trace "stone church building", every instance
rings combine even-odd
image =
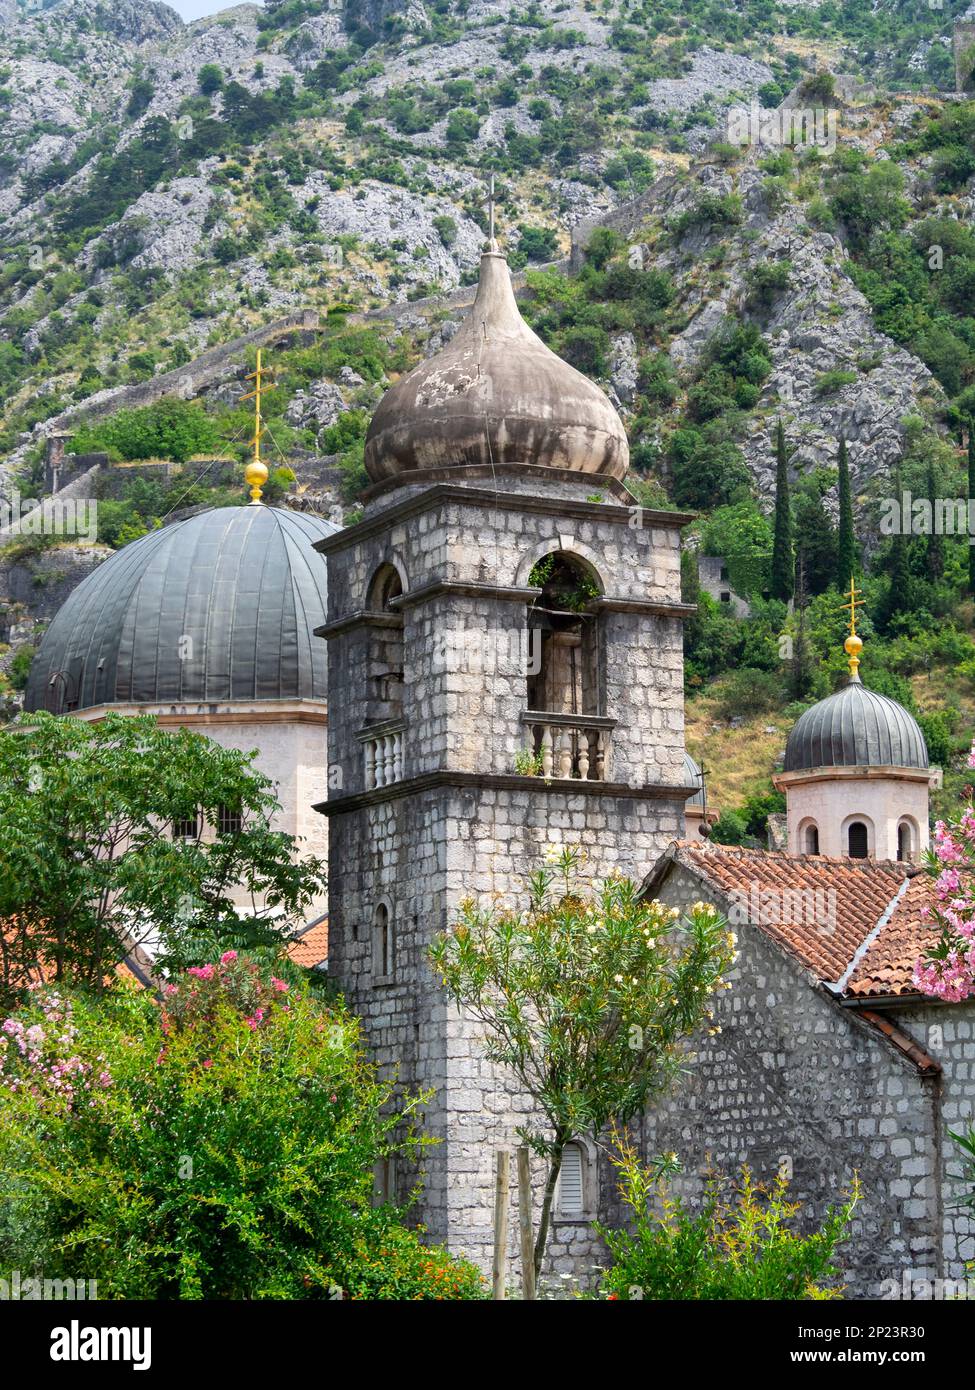
[[[721,1033],[695,1039],[681,1086],[636,1127],[646,1153],[676,1150],[685,1165],[678,1187],[696,1196],[710,1166],[732,1179],[746,1162],[760,1181],[783,1169],[810,1219],[818,1219],[858,1172],[864,1193],[842,1258],[851,1296],[916,1296],[922,1280],[959,1279],[975,1253],[972,1226],[959,1207],[950,1128],[964,1128],[975,1110],[975,1004],[941,1006],[916,995],[910,974],[931,932],[924,916],[932,885],[916,863],[928,841],[930,769],[922,732],[907,712],[859,681],[859,638],[850,637],[851,682],[798,719],[777,782],[787,794],[788,851],[779,853],[711,845],[704,780],[684,748],[681,533],[690,516],[638,507],[622,482],[629,462],[624,428],[605,394],[545,347],[520,317],[505,260],[492,240],[484,252],[475,306],[450,343],[390,387],[371,423],[364,460],[371,481],[360,522],[340,530],[321,519],[261,505],[211,510],[132,542],[81,583],[51,625],[34,663],[26,706],[99,719],[109,707],[199,729],[228,746],[259,749],[258,763],[279,787],[282,827],[329,856],[328,971],[362,1019],[373,1056],[407,1086],[431,1091],[425,1128],[442,1142],[427,1151],[419,1216],[434,1238],[490,1267],[495,1150],[514,1147],[531,1105],[485,1057],[476,1026],[449,1003],[427,962],[427,947],[471,895],[521,903],[524,883],[552,848],[583,846],[593,880],[619,870],[671,905],[713,900],[736,927],[741,955],[715,1010]],[[601,1256],[591,1219],[618,1216],[611,1168],[583,1135],[566,1152],[549,1252],[550,1273],[586,1277]],[[302,963],[319,965],[325,949],[306,931],[297,950]],[[378,1176],[390,1195],[404,1195],[411,1175],[386,1172]]]

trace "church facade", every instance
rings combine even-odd
[[[389,389],[371,423],[364,456],[371,483],[360,522],[341,531],[321,518],[260,505],[204,511],[125,546],[78,586],[50,626],[32,668],[26,707],[99,720],[110,709],[197,729],[228,747],[255,749],[282,802],[277,825],[329,859],[328,926],[314,920],[295,946],[304,965],[323,964],[363,1023],[371,1055],[407,1089],[425,1091],[424,1128],[441,1142],[426,1151],[418,1217],[434,1238],[490,1267],[496,1150],[515,1146],[532,1104],[486,1057],[478,1026],[450,1003],[428,964],[428,948],[470,896],[519,906],[527,879],[553,851],[578,846],[594,882],[617,869],[672,906],[714,901],[738,932],[740,956],[715,1010],[720,1032],[694,1040],[681,1084],[633,1127],[647,1156],[673,1149],[684,1163],[678,1189],[697,1198],[711,1169],[733,1179],[745,1163],[760,1182],[785,1172],[808,1221],[818,1221],[857,1175],[863,1192],[841,1260],[852,1297],[916,1297],[964,1277],[975,1239],[962,1207],[950,1131],[966,1127],[975,1111],[975,1004],[939,1005],[917,994],[911,969],[931,940],[932,881],[918,868],[928,837],[931,770],[921,730],[906,710],[861,683],[852,592],[849,682],[796,721],[776,783],[787,795],[786,852],[713,846],[704,777],[684,748],[681,531],[689,516],[637,507],[623,483],[629,456],[621,421],[603,392],[544,347],[520,317],[505,260],[490,241],[472,313],[448,344]],[[611,1167],[591,1137],[580,1136],[566,1149],[545,1273],[587,1279],[604,1256],[591,1222],[621,1220]],[[405,1198],[417,1174],[383,1171],[376,1179],[388,1196]],[[260,483],[260,405],[249,482]]]

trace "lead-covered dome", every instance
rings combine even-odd
[[[685,801],[685,808],[695,808],[704,809],[704,792],[703,779],[700,767],[690,754],[685,751],[683,755],[684,776],[685,784],[696,788],[696,792]]]
[[[896,701],[869,690],[855,677],[845,686],[803,713],[791,731],[787,742],[784,765],[785,772],[831,767],[864,766],[927,769],[929,764],[924,736],[915,719]]]
[[[365,467],[373,483],[420,471],[462,467],[543,466],[620,480],[628,467],[628,444],[620,418],[607,396],[596,385],[549,350],[524,321],[517,307],[506,262],[493,243],[481,258],[480,282],[471,312],[445,348],[415,368],[387,391],[371,422],[365,445]]]
[[[323,518],[260,505],[207,510],[138,539],[110,557],[72,592],[53,620],[33,661],[24,704],[28,710],[47,709],[60,713],[106,704],[252,701],[327,697],[326,644],[312,634],[326,615],[326,566],[312,546],[338,529]]]

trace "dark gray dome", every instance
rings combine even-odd
[[[784,766],[786,772],[836,766],[887,766],[928,769],[928,755],[923,733],[914,718],[896,701],[871,691],[856,679],[805,711],[793,727],[787,742]]]
[[[326,566],[312,545],[339,529],[320,517],[260,505],[210,509],[139,538],[109,558],[74,590],[50,624],[32,664],[24,707],[62,712],[115,703],[221,702],[326,697],[326,643],[312,634],[326,616]]]
[[[683,758],[685,777],[685,784],[695,786],[697,790],[685,803],[685,809],[691,807],[704,808],[704,799],[701,769],[694,759],[685,750]]]

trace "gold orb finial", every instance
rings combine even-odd
[[[262,499],[262,490],[267,481],[269,474],[266,465],[257,458],[246,466],[244,474],[245,480],[250,490],[251,499],[252,503],[260,504]]]

